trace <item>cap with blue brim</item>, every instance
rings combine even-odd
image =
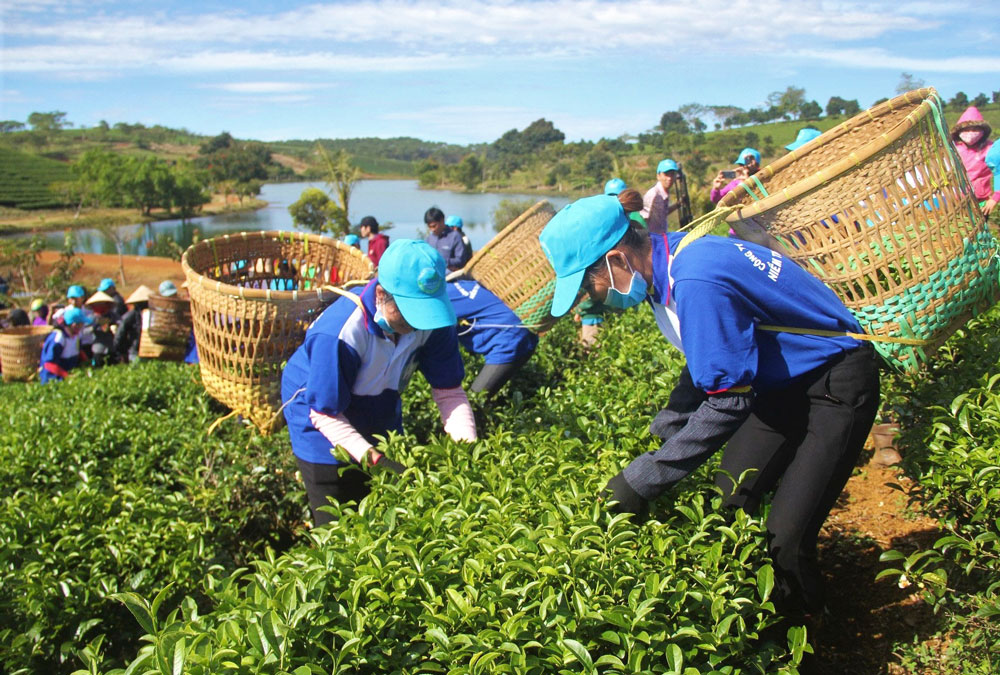
[[[625,181],[620,178],[612,178],[604,185],[604,194],[616,196],[628,188]]]
[[[666,173],[672,171],[679,171],[678,163],[672,159],[664,159],[659,162],[657,169],[657,173]]]
[[[810,141],[820,136],[822,132],[814,128],[809,127],[800,129],[795,140],[791,143],[783,147],[790,152],[804,145]]]
[[[393,298],[402,316],[416,330],[430,330],[455,325],[457,320],[446,290],[446,267],[444,259],[433,247],[422,241],[401,239],[391,243],[380,260],[377,281]]]
[[[86,325],[90,325],[94,323],[93,318],[86,312],[82,309],[77,307],[69,307],[64,312],[62,317],[64,324],[69,325],[81,324]]]
[[[445,220],[445,225],[449,227],[453,227],[458,229],[462,229],[464,224],[462,218],[453,214],[452,216],[448,216]]]
[[[358,235],[352,234],[347,234],[343,238],[343,242],[351,247],[360,243],[360,239]]]
[[[85,297],[85,292],[82,286],[78,285],[73,285],[68,288],[67,292],[66,297],[71,299],[76,298],[81,298]]]
[[[759,152],[755,149],[748,147],[742,150],[737,158],[734,162],[734,164],[745,165],[747,157],[754,157],[758,165],[760,164],[761,156]]]
[[[629,228],[629,220],[622,206],[617,198],[605,194],[581,199],[566,206],[551,219],[539,236],[540,245],[556,273],[556,282],[551,313],[555,317],[561,316],[571,309],[578,296],[586,269],[613,248]]]
[[[100,292],[106,292],[110,289],[115,287],[115,281],[111,278],[103,278],[100,283],[97,290]]]

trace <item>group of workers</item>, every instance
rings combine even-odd
[[[27,312],[22,309],[13,309],[6,320],[7,326],[52,326],[42,346],[38,374],[42,383],[64,380],[74,369],[86,364],[97,366],[134,362],[138,357],[144,312],[148,315],[148,302],[154,291],[145,286],[140,286],[125,299],[119,292],[113,279],[105,278],[100,283],[96,292],[88,296],[82,285],[74,284],[67,289],[65,301],[51,306],[38,297],[32,301]],[[165,280],[159,285],[158,293],[165,298],[177,295],[177,287],[171,280]],[[193,353],[193,340],[188,349],[189,359]]]
[[[725,507],[755,513],[769,492],[768,544],[776,573],[776,603],[789,616],[804,616],[824,607],[823,586],[817,560],[817,534],[856,465],[880,404],[879,362],[859,323],[829,287],[778,251],[734,237],[697,236],[668,231],[667,218],[676,208],[668,192],[680,174],[675,160],[665,158],[657,167],[657,182],[643,196],[619,179],[608,181],[604,194],[577,200],[557,212],[538,239],[557,277],[551,313],[560,317],[576,307],[585,327],[593,314],[648,305],[665,340],[684,353],[687,361],[663,409],[651,419],[650,430],[660,447],[632,459],[607,485],[601,496],[610,509],[642,516],[651,503],[725,446],[716,483],[726,497]],[[339,446],[356,462],[400,474],[406,467],[377,451],[379,435],[403,429],[400,394],[414,369],[420,369],[429,383],[446,432],[460,442],[477,439],[475,420],[464,389],[459,343],[473,351],[489,337],[463,335],[463,328],[478,325],[506,334],[518,320],[494,295],[474,281],[447,282],[447,273],[463,266],[464,248],[438,208],[426,214],[429,241],[395,240],[382,255],[376,278],[347,301],[338,301],[318,318],[284,372],[282,388],[285,415],[317,525],[331,519],[321,508],[329,499],[359,499],[368,493],[368,474],[354,467],[344,470],[332,451]],[[736,158],[737,172],[717,174],[710,197],[714,203],[762,166],[760,152],[746,147]],[[503,360],[510,372],[530,357],[534,343],[509,348]],[[499,309],[497,316],[483,312],[471,325],[463,308],[479,303]],[[786,147],[790,152],[816,138],[821,132],[807,127]],[[966,134],[961,141],[986,153],[981,135]],[[991,192],[984,206],[996,205]]]

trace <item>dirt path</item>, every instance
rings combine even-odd
[[[898,469],[869,463],[853,476],[823,528],[820,543],[821,564],[827,580],[829,614],[811,639],[817,645],[817,655],[805,673],[828,675],[905,675],[893,653],[893,644],[927,640],[934,631],[934,620],[929,607],[920,599],[915,586],[900,588],[897,579],[887,578],[874,582],[875,576],[889,565],[879,562],[879,557],[885,550],[894,549],[907,553],[930,546],[941,534],[934,520],[913,513],[907,507],[907,494],[888,486],[893,482],[907,491],[913,486]]]
[[[126,297],[142,283],[155,290],[161,281],[169,278],[179,287],[185,279],[180,263],[171,259],[146,256],[127,256],[123,257],[126,283],[122,285],[119,278],[119,263],[117,255],[99,254],[77,254],[84,260],[84,264],[74,277],[74,282],[84,285],[89,294],[95,291],[100,280],[107,277],[113,278],[118,286],[118,290]],[[47,274],[53,262],[58,259],[59,253],[55,251],[43,251],[40,256],[40,276]]]

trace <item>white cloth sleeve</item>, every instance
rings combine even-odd
[[[446,433],[455,440],[466,441],[474,441],[478,438],[472,409],[465,392],[461,387],[447,389],[432,388],[432,395],[439,409]]]
[[[340,446],[344,448],[353,459],[360,464],[372,446],[353,426],[344,415],[340,414],[333,416],[326,415],[315,410],[310,410],[310,420],[314,427],[330,442],[332,447]]]

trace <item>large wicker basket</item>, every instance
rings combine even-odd
[[[941,343],[972,316],[995,302],[998,289],[997,243],[985,225],[962,164],[951,141],[936,92],[928,87],[896,97],[848,120],[764,168],[724,197],[719,206],[742,207],[727,218],[739,236],[783,252],[822,279],[835,291],[869,334],[925,340],[924,347],[878,342],[874,345],[889,363],[900,369],[916,370]]]
[[[471,277],[493,292],[518,315],[524,325],[539,333],[548,330],[557,319],[550,314],[555,285],[555,274],[539,243],[538,236],[555,213],[553,206],[545,199],[534,205],[509,224],[486,245],[476,253],[462,270],[450,274],[448,278]]]
[[[149,327],[144,332],[155,342],[161,345],[186,347],[192,327],[190,302],[187,298],[173,297],[165,297],[154,293],[148,300],[150,315]]]
[[[0,368],[2,368],[2,378],[4,382],[19,381],[28,381],[36,377],[40,364],[40,358],[43,345],[47,336],[52,330],[52,326],[20,326],[0,330]]]
[[[327,237],[300,233],[268,231],[230,235],[203,241],[188,248],[181,261],[187,279],[202,380],[209,394],[253,422],[264,435],[282,427],[280,380],[285,363],[302,342],[307,327],[337,295],[322,286],[372,278],[372,264],[359,250]]]

